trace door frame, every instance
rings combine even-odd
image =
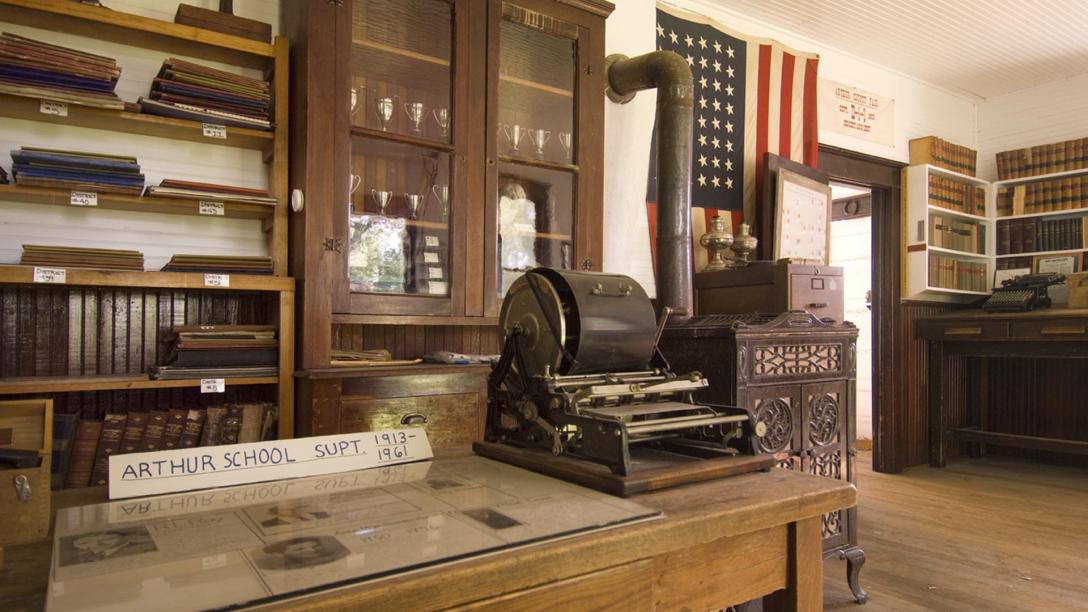
[[[872,268],[871,286],[872,290],[873,370],[872,416],[873,432],[873,471],[895,473],[904,470],[908,454],[903,425],[906,381],[905,339],[899,329],[902,318],[899,311],[900,298],[901,170],[907,164],[820,144],[817,168],[828,173],[830,180],[871,189],[872,223],[871,246]]]

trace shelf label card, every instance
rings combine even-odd
[[[33,283],[66,284],[66,269],[39,267],[34,267],[33,272]]]
[[[432,247],[436,248],[439,247],[439,237],[432,235],[425,235],[425,247]]]
[[[238,444],[214,447],[201,447],[109,456],[109,498],[116,499],[313,476],[374,468],[431,459],[433,455],[425,430],[420,427]]]
[[[226,387],[224,378],[213,378],[209,379],[201,379],[200,384],[200,393],[224,393]]]
[[[428,267],[428,278],[434,280],[441,280],[444,278],[443,271],[442,267]]]
[[[448,292],[448,287],[446,281],[428,281],[428,290],[429,294],[436,295],[446,295]]]
[[[57,101],[41,99],[40,104],[40,113],[43,114],[64,117],[68,117],[68,107],[67,103]]]
[[[230,276],[227,274],[204,274],[204,286],[209,287],[230,287]]]
[[[428,251],[424,253],[424,262],[429,264],[431,263],[436,264],[440,264],[439,256],[437,252]]]
[[[74,190],[70,192],[70,204],[73,206],[77,206],[94,207],[98,205],[98,195],[96,192],[78,191]]]
[[[226,126],[217,124],[203,123],[203,136],[208,138],[225,139],[227,138],[227,130]]]
[[[220,216],[224,216],[225,212],[225,205],[221,202],[200,200],[199,205],[199,215]]]

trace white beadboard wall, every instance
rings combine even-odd
[[[0,264],[18,263],[23,243],[134,249],[145,253],[145,268],[156,271],[175,253],[266,255],[269,251],[259,221],[115,211],[28,204],[0,200]],[[259,152],[219,146],[6,118],[0,118],[0,165],[10,171],[10,151],[23,146],[37,146],[137,156],[148,184],[156,184],[164,177],[267,188],[267,171]],[[1,22],[0,28],[7,31],[116,58],[123,69],[116,93],[128,102],[148,93],[150,84],[166,56],[161,52],[95,39],[62,34]],[[106,3],[112,9],[172,21],[178,2],[156,0],[112,0]],[[278,31],[279,2],[275,0],[237,0],[234,13],[273,24],[273,31]],[[197,59],[200,63],[258,77],[259,72]],[[211,0],[190,0],[186,3],[214,8],[219,4]]]
[[[1088,74],[986,99],[979,107],[979,177],[988,180],[996,180],[997,176],[995,154],[1002,151],[1058,142],[1075,138],[1088,137]]]
[[[820,143],[907,163],[909,155],[907,144],[910,139],[931,134],[938,134],[957,143],[972,147],[977,146],[977,99],[945,90],[742,14],[709,0],[671,0],[670,4],[687,11],[706,15],[734,30],[755,36],[771,38],[800,51],[817,52],[820,56],[819,75],[895,99],[895,143],[891,148],[820,130]],[[655,108],[653,92],[642,92],[632,103],[622,107],[606,101],[605,144],[605,204],[604,270],[632,276],[654,294],[644,199],[649,155],[649,142]],[[655,49],[655,0],[621,0],[607,22],[606,53],[623,53],[631,56]]]

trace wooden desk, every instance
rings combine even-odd
[[[764,610],[822,610],[821,515],[856,504],[856,490],[852,484],[776,468],[766,471],[637,496],[632,500],[665,511],[660,519],[477,558],[419,572],[311,594],[267,607],[288,610],[432,610],[441,609],[480,610],[583,610],[717,609],[770,594],[764,601]],[[48,542],[8,548],[0,574],[0,610],[42,609],[46,587],[51,547]],[[104,490],[65,491],[55,496],[55,506],[102,501]]]
[[[990,431],[985,430],[989,397],[973,398],[979,417],[978,425],[966,424],[951,427],[946,423],[944,406],[947,395],[947,386],[942,379],[943,361],[953,355],[980,357],[1046,359],[1088,359],[1088,310],[1077,310],[1052,308],[1023,313],[986,313],[980,310],[957,311],[919,319],[917,323],[917,336],[929,341],[928,419],[929,425],[930,465],[943,468],[946,461],[946,447],[949,437],[981,445],[990,444],[1068,453],[1088,454],[1088,442]]]

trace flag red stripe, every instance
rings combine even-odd
[[[791,144],[792,140],[791,134],[792,120],[793,83],[795,62],[796,58],[792,54],[782,53],[780,97],[779,120],[780,129],[779,134],[779,155],[787,158],[791,157],[792,148]]]
[[[770,45],[760,45],[756,86],[757,90],[756,119],[756,156],[754,161],[756,174],[755,181],[755,217],[753,221],[756,227],[762,227],[762,215],[767,213],[762,211],[763,191],[763,185],[765,170],[763,160],[768,148],[768,134],[771,49]],[[752,86],[749,78],[747,86]],[[752,109],[745,109],[746,112],[752,112]]]
[[[818,58],[806,59],[806,70],[804,80],[803,103],[803,163],[808,166],[817,167],[818,143],[817,95],[817,76]]]

